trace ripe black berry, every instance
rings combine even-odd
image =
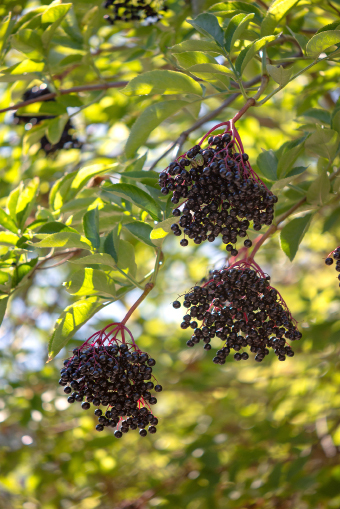
[[[325,260],[325,264],[329,266],[333,264],[335,259],[336,262],[335,269],[338,272],[340,272],[340,246],[335,249],[335,250],[331,252]],[[338,279],[340,280],[340,275],[339,273]]]
[[[232,256],[237,256],[237,250],[234,246],[238,237],[243,238],[247,236],[247,231],[252,220],[254,230],[259,231],[263,225],[271,225],[274,215],[274,205],[277,201],[277,197],[272,194],[254,172],[249,163],[247,154],[238,153],[242,145],[239,135],[234,127],[222,135],[212,136],[208,139],[208,148],[201,148],[202,141],[169,165],[167,169],[159,174],[159,184],[163,194],[173,193],[171,200],[176,206],[173,210],[173,216],[180,217],[179,224],[175,223],[171,228],[175,237],[183,234],[198,245],[207,240],[212,243],[220,234]],[[180,242],[180,246],[188,246],[188,240],[184,237]],[[245,247],[251,247],[251,241],[247,239],[245,243]],[[177,204],[184,198],[184,204],[178,208]]]
[[[101,408],[96,408],[94,414],[98,418],[97,431],[102,431],[106,427],[116,428],[115,435],[118,439],[130,429],[144,428],[149,424],[156,427],[158,421],[151,412],[149,405],[156,405],[157,399],[149,393],[153,389],[157,392],[162,392],[162,387],[151,382],[153,367],[157,362],[147,354],[140,351],[131,336],[131,341],[122,343],[117,337],[118,332],[126,331],[130,335],[130,331],[123,324],[112,324],[103,331],[96,332],[93,344],[87,341],[78,349],[74,350],[74,355],[64,361],[64,366],[61,370],[61,379],[66,394],[73,393],[68,398],[68,403],[81,402],[82,409],[87,410],[91,407],[90,402],[95,406],[105,406],[104,414]],[[113,332],[107,332],[110,327]]]
[[[43,136],[40,141],[41,147],[46,154],[51,154],[61,149],[81,148],[82,144],[72,132],[74,129],[70,120],[68,120],[63,130],[60,140],[55,144],[51,145],[46,136]],[[40,124],[43,120],[56,118],[52,115],[40,115],[36,112],[32,118],[15,113],[12,121],[16,124],[25,124],[25,129],[29,130],[36,125]],[[22,98],[23,101],[34,99],[44,96],[52,92],[46,85],[42,84],[42,85],[33,87],[25,91]],[[51,102],[55,102],[54,98],[45,101],[46,103]]]
[[[203,323],[199,328],[195,322],[196,327],[192,336],[187,342],[187,346],[191,347],[202,341],[205,350],[211,350],[210,340],[215,336],[221,339],[225,346],[218,351],[213,359],[214,364],[224,364],[230,352],[234,349],[234,359],[238,361],[248,359],[249,355],[244,349],[249,347],[250,351],[256,354],[255,361],[262,362],[271,347],[280,360],[285,360],[286,356],[291,357],[295,354],[286,341],[300,340],[302,335],[297,329],[296,324],[280,294],[269,283],[270,277],[265,275],[258,266],[251,258],[246,258],[220,270],[211,270],[207,279],[203,279],[200,286],[195,286],[185,296],[186,307],[191,308],[183,318],[182,328],[186,328],[192,317]]]
[[[175,301],[173,302],[173,306],[175,309],[179,309],[181,307],[181,303],[179,301]]]
[[[139,0],[136,3],[130,0],[105,0],[103,7],[110,10],[110,14],[104,15],[104,19],[110,24],[113,25],[118,22],[137,21],[144,21],[144,24],[151,25],[155,23],[161,19],[163,14],[168,10],[167,6],[154,0]]]

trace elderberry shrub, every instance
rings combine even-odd
[[[82,143],[78,140],[69,132],[73,130],[73,127],[70,120],[68,120],[63,130],[60,140],[55,144],[50,143],[46,136],[43,136],[40,141],[41,147],[45,152],[47,154],[51,154],[63,148],[65,149],[76,148],[81,148]],[[26,129],[28,130],[42,122],[43,120],[56,118],[54,115],[35,115],[32,117],[16,114],[15,112],[13,122],[16,124],[26,124]],[[32,99],[36,99],[52,92],[44,84],[39,87],[37,86],[25,91],[21,100],[26,101]],[[55,102],[54,98],[43,101],[45,102]]]
[[[335,249],[335,250],[331,252],[325,260],[326,265],[330,266],[331,265],[332,265],[335,259],[336,262],[335,269],[339,274],[338,273],[339,287],[340,285],[340,246]]]
[[[280,361],[284,361],[288,357],[294,356],[294,352],[285,340],[298,340],[303,336],[297,329],[296,324],[283,300],[276,290],[269,285],[270,277],[253,269],[247,264],[242,264],[238,267],[212,271],[212,278],[200,286],[196,286],[184,296],[184,306],[188,311],[181,324],[182,329],[192,328],[195,332],[187,342],[187,347],[192,347],[198,343],[203,342],[205,351],[211,349],[211,339],[217,336],[224,344],[213,359],[215,364],[224,364],[228,355],[234,350],[234,360],[247,360],[250,356],[244,349],[249,346],[250,352],[255,353],[255,360],[261,362],[272,348]],[[197,325],[199,321],[203,322],[201,326]],[[177,303],[174,307],[179,308]]]
[[[64,361],[64,367],[60,370],[61,376],[59,384],[64,387],[64,392],[71,395],[67,398],[69,403],[80,402],[84,410],[90,409],[92,403],[95,407],[104,406],[106,410],[96,409],[94,413],[98,418],[97,431],[101,431],[106,427],[116,428],[114,436],[120,439],[125,432],[139,428],[139,433],[142,437],[147,435],[147,431],[152,434],[156,433],[158,421],[149,408],[157,403],[157,398],[150,393],[153,388],[157,393],[162,391],[162,385],[155,385],[151,380],[153,367],[157,362],[147,354],[135,351],[131,352],[131,345],[125,344],[104,346],[88,346],[84,343],[84,348],[74,349],[72,357]]]
[[[104,19],[113,26],[118,21],[143,21],[148,25],[154,24],[161,19],[163,13],[167,11],[168,7],[161,2],[156,0],[106,0],[102,7],[111,10],[112,14],[113,15],[105,14]]]
[[[181,246],[188,246],[187,237],[194,240],[195,245],[207,240],[212,243],[218,236],[222,234],[222,241],[227,245],[226,249],[235,257],[238,253],[237,249],[233,246],[237,241],[237,237],[245,238],[251,221],[253,222],[253,230],[260,231],[263,225],[269,225],[273,222],[274,205],[278,200],[276,196],[271,193],[253,171],[248,161],[248,155],[236,151],[241,144],[234,138],[236,130],[221,135],[211,136],[208,140],[208,148],[202,149],[200,145],[196,145],[186,153],[170,164],[166,170],[159,174],[159,183],[162,194],[166,195],[173,191],[171,202],[177,205],[183,198],[186,200],[183,207],[173,209],[173,215],[177,217],[181,216],[179,221],[171,226],[174,235],[180,237],[184,233],[184,238],[180,242]],[[246,247],[251,247],[251,241],[247,238],[244,243]]]

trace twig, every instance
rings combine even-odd
[[[287,211],[278,217],[275,223],[273,223],[267,231],[259,240],[255,246],[251,254],[250,258],[253,259],[255,255],[263,243],[273,234],[278,230],[278,226],[286,219],[291,215],[302,205],[307,201],[307,197],[305,196],[294,205]],[[329,177],[329,181],[333,181],[340,173],[340,168]]]
[[[115,82],[101,83],[95,84],[78,86],[68,89],[58,90],[59,95],[67,95],[73,93],[81,92],[86,91],[105,90],[113,88],[120,88],[126,86],[128,83],[128,81],[119,81]],[[52,99],[56,97],[57,93],[52,92],[43,96],[18,103],[17,104],[0,110],[0,114],[9,111],[16,110],[22,107],[24,107],[33,103],[47,101]]]
[[[154,282],[150,282],[145,285],[145,286],[144,290],[142,294],[139,298],[133,305],[125,316],[121,323],[124,326],[132,314],[135,310],[146,297],[154,287]]]
[[[81,249],[77,248],[74,249],[60,252],[58,252],[53,254],[46,257],[42,260],[37,263],[30,274],[29,273],[28,278],[31,278],[37,270],[42,270],[41,266],[48,261],[49,261],[55,258],[65,255],[68,257],[62,262],[66,261],[77,254],[81,252]],[[51,268],[51,266],[47,267],[46,268],[46,269]],[[58,265],[60,264],[62,263],[58,263]]]
[[[178,151],[179,153],[183,145],[190,134],[197,129],[207,122],[214,119],[220,113],[237,99],[241,94],[240,92],[235,92],[218,107],[214,110],[208,113],[199,119],[188,129],[182,132],[175,142],[153,163],[149,169],[149,171],[153,170],[157,165],[175,146],[179,144],[179,149]],[[244,84],[245,87],[250,87],[260,82],[261,80],[261,75],[259,75]]]
[[[52,265],[50,265],[46,267],[41,267],[36,270],[46,270],[59,266],[63,264],[67,261],[74,256],[75,256],[75,253],[73,252],[64,257],[63,259],[56,263]]]

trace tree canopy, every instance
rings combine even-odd
[[[284,509],[335,508],[340,506],[340,395],[339,354],[340,300],[338,272],[323,262],[339,245],[340,135],[339,68],[340,48],[340,1],[298,0],[251,1],[173,0],[150,3],[160,17],[150,15],[125,20],[124,7],[103,6],[101,2],[4,0],[0,6],[0,358],[0,508],[49,509],[69,508],[140,509],[159,507],[194,509]],[[174,234],[173,193],[161,193],[158,175],[220,124],[212,133],[221,137],[226,128],[239,135],[252,167],[269,192],[278,197],[271,220],[258,228],[251,222],[248,232],[256,262],[283,297],[303,336],[294,346],[295,356],[281,362],[271,353],[258,365],[252,352],[248,361],[236,362],[231,354],[222,365],[211,362],[222,343],[216,336],[210,342],[213,352],[185,345],[192,333],[180,327],[183,312],[171,306],[212,271],[232,262],[221,236],[182,247]],[[93,412],[84,412],[78,404],[70,405],[58,381],[64,360],[89,337],[110,324],[127,321],[138,348],[158,361],[152,372],[163,388],[154,411],[159,420],[157,434],[141,437],[133,431],[116,440],[110,427],[98,434]]]

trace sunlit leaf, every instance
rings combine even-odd
[[[168,70],[156,70],[152,71],[146,72],[132,79],[122,91],[125,95],[149,95],[162,94],[166,95],[173,94],[191,94],[202,95],[202,90],[199,84],[192,78],[182,73]]]

